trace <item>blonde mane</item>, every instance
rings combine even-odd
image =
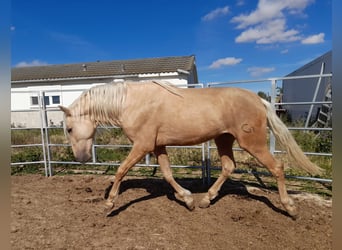
[[[118,83],[110,83],[102,85],[98,85],[91,88],[85,91],[71,104],[69,108],[71,111],[72,116],[81,118],[84,115],[89,115],[90,119],[96,123],[96,125],[105,125],[120,126],[120,120],[124,104],[126,99],[127,89],[127,84],[144,84],[141,82],[120,82]],[[178,88],[167,82],[163,81],[152,81],[152,83],[156,84],[173,94],[182,97],[180,93]]]
[[[88,90],[83,92],[80,97],[75,100],[69,107],[72,113],[72,116],[79,117],[83,115],[89,115],[90,119],[96,123],[96,125],[105,125],[120,126],[120,119],[124,103],[126,98],[127,89],[127,85],[124,81],[119,83],[111,83],[97,86],[93,87]]]

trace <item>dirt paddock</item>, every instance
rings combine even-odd
[[[162,179],[145,177],[127,177],[121,187],[121,192],[116,207],[111,216],[106,217],[103,209],[104,195],[110,184],[111,176],[85,175],[56,176],[48,178],[37,175],[11,176],[11,241],[12,249],[178,249],[311,249],[332,249],[332,200],[315,195],[289,191],[300,210],[300,217],[293,221],[283,210],[276,191],[247,185],[241,182],[229,180],[225,183],[218,197],[209,208],[190,211],[180,202],[175,199],[172,188]],[[200,179],[178,179],[179,183],[193,192],[197,205],[205,191]]]

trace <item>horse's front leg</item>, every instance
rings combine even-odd
[[[167,149],[163,146],[164,147],[157,147],[154,152],[157,158],[164,177],[167,182],[173,187],[176,192],[176,197],[181,200],[184,201],[189,210],[193,210],[195,208],[194,203],[191,192],[178,184],[173,177],[172,172],[170,166],[170,164],[166,150]]]
[[[133,146],[133,147],[126,159],[123,162],[118,169],[115,175],[115,179],[112,187],[110,191],[107,199],[105,205],[107,210],[109,214],[113,208],[118,197],[120,185],[122,181],[122,180],[129,170],[131,168],[143,158],[147,152],[147,151],[142,149],[141,147],[134,145]]]

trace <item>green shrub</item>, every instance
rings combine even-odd
[[[100,162],[122,162],[127,156],[130,150],[130,148],[97,148],[96,151],[97,161]]]
[[[12,151],[11,158],[11,162],[27,162],[40,161],[44,159],[43,156],[43,152],[42,147],[38,146],[33,146],[35,147],[17,148],[13,148]]]
[[[26,173],[37,173],[42,171],[40,170],[43,164],[25,164],[25,162],[33,162],[42,161],[44,158],[42,148],[37,146],[37,147],[18,148],[14,148],[12,149],[11,158],[11,162],[22,162],[23,164],[21,165],[11,166],[11,174]]]
[[[68,147],[50,147],[50,155],[51,159],[52,159],[56,161],[74,161],[74,158],[72,150],[70,146],[66,146]]]
[[[26,174],[35,174],[39,173],[43,174],[43,164],[23,164],[25,165],[13,166],[11,168],[11,175]]]
[[[202,153],[200,149],[184,148],[169,148],[167,149],[168,153],[170,162],[173,165],[179,165],[194,166],[198,166],[202,165]]]
[[[297,143],[299,144],[303,151],[312,152],[331,153],[332,151],[332,132],[330,131],[321,131],[320,133],[316,133],[312,131],[301,131],[297,130],[293,132],[293,135]]]
[[[39,129],[32,129],[28,130],[12,130],[11,135],[11,144],[13,145],[32,144],[37,144],[42,143],[41,130]]]

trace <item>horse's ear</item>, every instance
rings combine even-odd
[[[61,105],[57,106],[62,110],[60,111],[63,111],[66,116],[71,116],[70,108],[69,110],[68,108]]]

